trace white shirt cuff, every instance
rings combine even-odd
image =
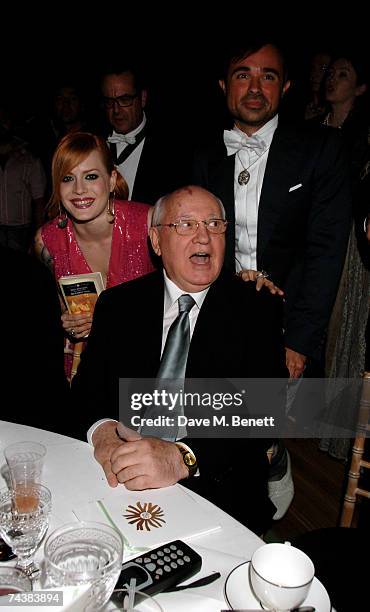
[[[93,434],[98,427],[102,424],[106,422],[113,421],[118,422],[114,419],[109,418],[105,418],[96,422],[91,426],[87,432],[87,439],[88,443],[92,445],[92,438]]]

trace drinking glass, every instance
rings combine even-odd
[[[9,469],[10,483],[13,488],[20,486],[25,487],[31,484],[40,483],[46,448],[43,444],[29,441],[24,441],[9,445],[4,450],[5,458]]]
[[[22,487],[15,490],[4,489],[0,490],[0,534],[16,555],[18,559],[16,566],[32,578],[36,577],[39,572],[39,568],[34,562],[34,555],[48,528],[49,518],[51,507],[51,493],[47,488],[38,484],[29,485],[26,487]]]
[[[121,534],[115,529],[102,523],[88,522],[77,522],[64,525],[57,529],[48,536],[44,548],[44,566],[43,587],[48,588],[67,586],[90,585],[89,597],[86,611],[101,610],[109,598],[114,588],[120,573],[123,554],[123,542]]]
[[[0,603],[1,601],[1,597],[10,594],[21,592],[32,591],[32,582],[25,573],[21,570],[14,567],[5,567],[0,567]]]

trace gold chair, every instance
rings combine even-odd
[[[79,342],[74,343],[73,354],[72,368],[71,370],[70,383],[72,383],[73,378],[77,372],[81,357],[81,354],[84,348],[85,342],[81,341]]]
[[[346,491],[344,498],[340,522],[340,527],[351,527],[356,503],[358,497],[363,497],[370,498],[370,491],[359,487],[360,472],[362,467],[370,470],[370,461],[363,459],[366,436],[367,432],[370,432],[369,415],[370,417],[370,372],[364,372],[363,377],[356,438],[352,450],[352,455],[350,469],[348,473],[348,479]]]

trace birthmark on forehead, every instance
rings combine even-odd
[[[180,188],[171,194],[169,201],[169,208],[172,208],[171,212],[174,214],[181,209],[181,214],[187,214],[183,209],[188,208],[194,214],[199,206],[214,204],[215,208],[215,213],[219,214],[219,203],[216,197],[211,193],[202,187],[190,185],[190,186]]]

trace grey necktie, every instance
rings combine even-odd
[[[184,379],[185,375],[186,365],[190,342],[190,330],[189,313],[195,303],[194,299],[189,294],[185,294],[180,296],[178,300],[179,308],[179,314],[169,329],[160,365],[157,376],[158,379]]]
[[[157,388],[164,389],[173,394],[178,393],[183,386],[183,381],[185,377],[186,366],[190,343],[190,330],[189,313],[195,304],[195,300],[189,294],[185,294],[180,296],[178,300],[179,308],[179,314],[169,329],[157,376]],[[142,425],[140,432],[143,435],[147,435],[154,436],[169,440],[176,440],[178,431],[177,426],[171,426],[161,425],[155,428]],[[159,416],[169,416],[177,422],[177,415],[182,413],[178,402],[175,407],[169,412],[167,407],[150,407],[145,413],[145,418],[155,418]]]

